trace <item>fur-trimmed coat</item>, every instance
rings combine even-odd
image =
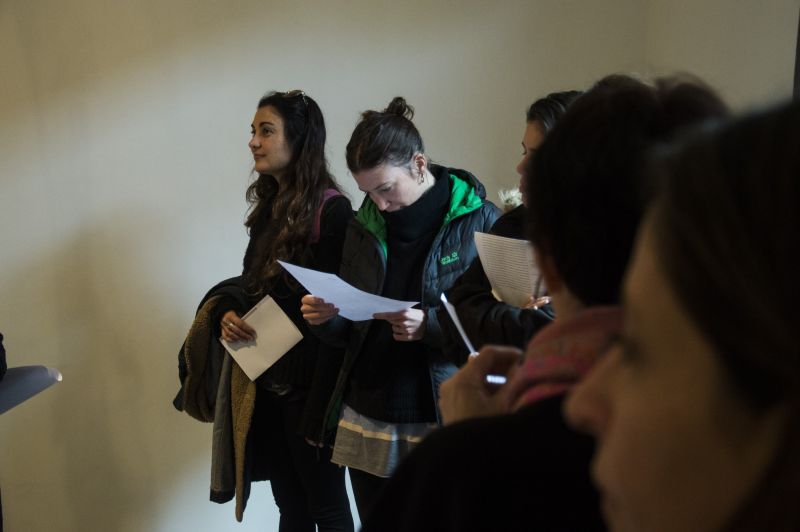
[[[221,282],[211,289],[203,299],[179,355],[179,374],[182,385],[173,403],[176,408],[203,422],[213,422],[212,458],[210,499],[221,504],[236,497],[236,519],[242,521],[252,481],[268,480],[268,470],[253,450],[260,448],[264,433],[259,428],[266,427],[267,423],[254,423],[254,419],[259,417],[256,404],[256,384],[249,379],[222,346],[215,331],[215,308],[221,299],[227,297],[242,298],[244,293],[237,284],[238,277]]]

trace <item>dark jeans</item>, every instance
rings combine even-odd
[[[372,505],[383,486],[387,483],[389,479],[376,476],[360,470],[349,468],[349,472],[354,496],[361,521],[365,520]]]
[[[344,480],[345,469],[330,462],[332,451],[328,446],[319,449],[308,444],[303,437],[297,434],[297,428],[305,404],[303,400],[293,400],[260,390],[260,400],[264,398],[265,413],[270,422],[267,440],[266,459],[269,469],[272,492],[280,513],[279,532],[315,532],[315,522],[320,531],[338,531],[353,532],[354,526]]]

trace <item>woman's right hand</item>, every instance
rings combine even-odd
[[[241,319],[235,311],[232,310],[225,313],[222,318],[220,323],[221,337],[228,342],[243,342],[255,340],[256,333],[254,329],[248,325],[245,321]]]
[[[551,298],[548,296],[543,296],[538,298],[534,298],[534,296],[530,296],[528,302],[519,308],[526,309],[530,309],[537,310],[546,305],[551,303]]]
[[[490,375],[499,375],[511,380],[521,361],[522,353],[520,349],[510,346],[488,345],[483,347],[478,355],[470,356],[467,363],[450,378],[441,384],[440,389],[439,407],[445,426],[466,419],[504,414],[510,412],[507,384],[500,385],[494,384],[486,378]]]
[[[326,322],[338,314],[339,310],[333,304],[327,303],[322,299],[309,294],[302,297],[301,302],[301,312],[305,320],[312,325],[319,325]]]

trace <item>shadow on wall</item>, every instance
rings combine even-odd
[[[201,463],[205,480],[192,504],[200,511],[208,502],[208,472],[211,425],[195,422],[172,408],[171,401],[177,390],[177,351],[189,324],[177,317],[188,315],[187,309],[175,310],[174,292],[167,289],[171,280],[164,272],[179,269],[162,265],[174,259],[157,248],[169,249],[168,236],[160,232],[168,220],[139,211],[135,214],[115,213],[112,219],[95,220],[57,248],[7,274],[0,289],[6,301],[26,301],[32,290],[39,294],[37,304],[47,303],[52,325],[43,324],[41,331],[54,331],[56,355],[45,362],[61,369],[65,381],[0,419],[3,433],[2,482],[7,529],[28,531],[87,530],[139,531],[160,529],[155,521],[171,502],[170,486],[176,486]],[[11,350],[8,357],[12,365],[42,363],[32,359],[19,360]],[[223,508],[233,524],[233,507],[226,504]],[[198,522],[201,516],[188,516],[186,523]],[[36,317],[35,309],[18,309]]]

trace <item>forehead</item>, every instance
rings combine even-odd
[[[385,184],[394,183],[399,180],[409,177],[407,168],[388,164],[383,164],[374,168],[357,172],[353,174],[353,176],[358,185],[360,190],[367,192],[371,191]]]
[[[272,106],[265,106],[258,109],[255,114],[253,121],[253,126],[257,126],[264,122],[268,122],[277,125],[282,125],[282,118]]]
[[[527,149],[535,149],[541,144],[545,137],[544,128],[538,120],[527,123],[523,139],[523,143]]]

